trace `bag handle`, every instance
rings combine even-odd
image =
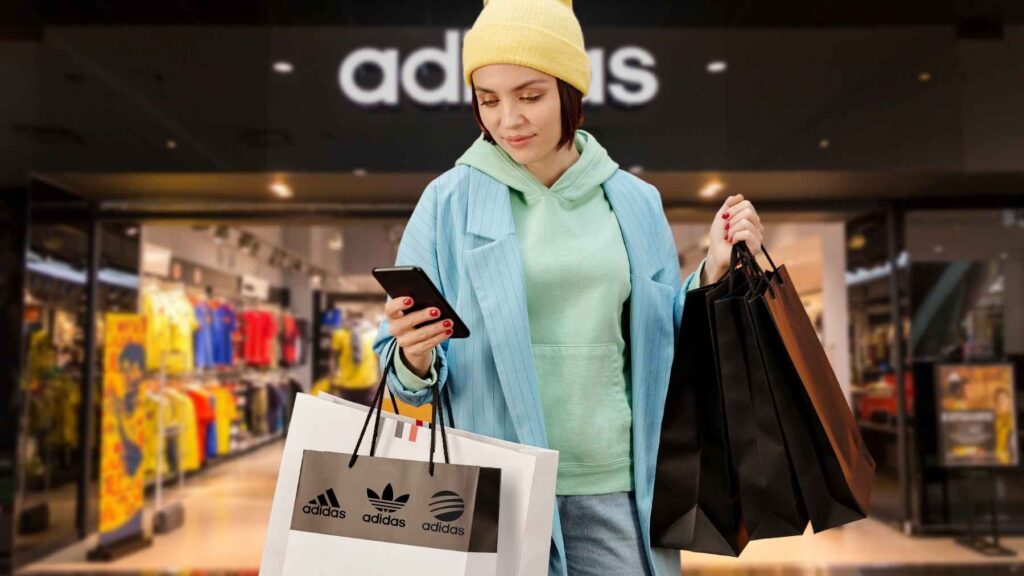
[[[386,384],[387,375],[394,363],[394,356],[398,341],[393,341],[392,346],[386,353],[386,359],[375,395],[368,412],[349,463],[349,468],[353,467],[357,459],[358,452],[368,427],[371,418],[375,416],[374,427],[370,448],[370,456],[374,456],[379,436],[379,427],[380,413],[383,407],[383,395],[386,388],[389,394],[395,414],[399,414],[397,403],[394,394]]]
[[[369,425],[370,419],[374,418],[374,424],[370,447],[370,456],[374,457],[379,439],[381,413],[383,408],[383,396],[386,388],[391,399],[395,414],[399,414],[396,400],[393,392],[386,384],[387,376],[394,363],[394,357],[397,352],[397,341],[393,341],[392,347],[386,352],[387,360],[383,369],[381,379],[349,462],[349,469],[354,466],[358,458],[358,451]],[[436,431],[439,423],[442,440],[445,463],[450,463],[444,416],[444,409],[442,405],[442,395],[436,384],[431,387],[432,393],[431,444],[429,463],[429,473],[433,477],[434,469],[434,457],[436,442]],[[448,386],[445,386],[444,399],[448,413],[448,422],[453,422],[451,403]]]
[[[436,440],[436,427],[440,427],[445,463],[450,464],[449,452],[445,427],[444,411],[441,406],[441,394],[436,385],[432,387],[432,394],[433,398],[432,405],[431,434],[431,444],[428,470],[432,477],[434,473],[434,460]]]

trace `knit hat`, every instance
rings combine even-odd
[[[465,35],[463,45],[463,66],[466,85],[470,86],[472,72],[482,66],[492,64],[511,64],[529,67],[556,77],[577,88],[586,96],[590,85],[590,64],[585,49],[581,27],[572,10],[572,0],[483,0],[484,7],[472,27]]]

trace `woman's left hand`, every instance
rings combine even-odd
[[[755,256],[761,252],[764,230],[759,216],[751,201],[745,200],[741,193],[727,198],[715,217],[710,228],[710,240],[705,267],[705,278],[701,278],[701,285],[711,284],[724,276],[728,269],[731,259],[733,245],[737,242],[745,242],[751,253]]]

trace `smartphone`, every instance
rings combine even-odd
[[[438,308],[441,312],[439,319],[451,320],[453,333],[449,338],[467,338],[470,334],[469,329],[446,300],[442,296],[440,291],[421,268],[414,266],[404,266],[402,267],[382,267],[372,269],[372,274],[378,282],[392,298],[411,297],[414,302],[411,308],[407,309],[406,313],[420,310],[430,307]],[[416,328],[437,321],[433,319],[415,326]]]

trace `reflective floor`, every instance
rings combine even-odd
[[[173,490],[166,495],[169,502],[180,501],[185,505],[185,524],[181,529],[155,538],[152,546],[108,564],[85,563],[86,552],[96,544],[94,539],[80,543],[19,571],[19,575],[110,574],[160,576],[255,576],[259,565],[283,444],[279,442],[213,469],[190,481],[183,494]],[[682,553],[683,574],[689,576],[880,576],[897,575],[920,576],[996,576],[1024,574],[1024,537],[1006,538],[1002,543],[1019,554],[1014,558],[988,558],[956,544],[949,538],[908,537],[890,526],[870,519],[815,535],[752,542],[739,559],[689,553]]]

